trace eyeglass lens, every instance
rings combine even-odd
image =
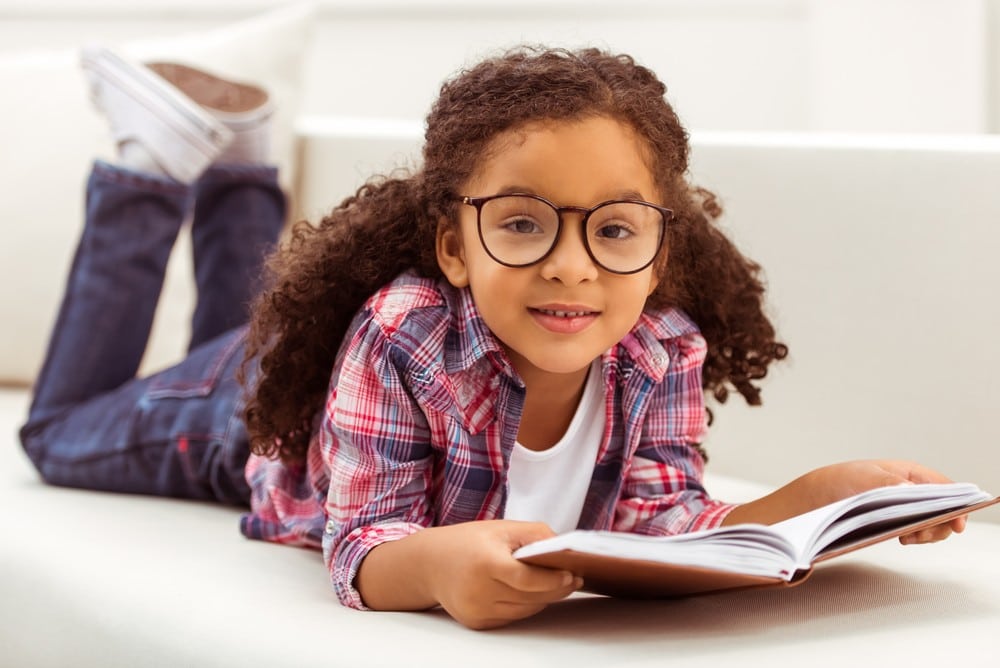
[[[480,210],[480,227],[483,243],[489,253],[501,263],[518,266],[533,264],[543,258],[555,246],[559,228],[559,212],[545,201],[533,197],[510,195],[484,201]],[[586,221],[586,242],[594,259],[602,266],[610,271],[628,273],[649,265],[659,249],[664,219],[660,210],[645,203],[620,201],[607,203],[593,210]]]

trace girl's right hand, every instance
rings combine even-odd
[[[473,629],[494,628],[538,613],[549,604],[567,597],[582,586],[582,580],[570,572],[524,564],[511,556],[522,545],[553,536],[554,532],[546,524],[503,520],[465,523],[436,529],[440,559],[431,577],[431,586],[440,605],[459,622]]]
[[[546,524],[504,520],[473,522],[425,529],[400,540],[382,544],[373,549],[362,562],[356,582],[367,607],[382,610],[419,610],[440,605],[457,621],[472,629],[495,628],[538,613],[549,604],[562,599],[579,589],[583,581],[569,572],[524,564],[511,555],[520,546],[555,535]]]

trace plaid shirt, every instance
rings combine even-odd
[[[322,548],[338,598],[347,606],[365,608],[353,582],[361,561],[373,547],[435,525],[503,518],[507,491],[506,473],[523,406],[524,386],[477,310],[467,289],[457,290],[445,283],[405,274],[372,296],[356,317],[344,340],[331,381],[331,390],[303,465],[293,466],[251,455],[246,471],[252,491],[252,512],[242,518],[241,531],[250,538]],[[664,535],[718,526],[733,506],[709,499],[701,484],[703,461],[695,447],[707,431],[700,375],[707,345],[693,323],[682,313],[673,309],[661,312],[646,311],[631,332],[601,358],[606,392],[606,426],[578,527]]]

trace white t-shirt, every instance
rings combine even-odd
[[[543,451],[533,451],[516,442],[511,455],[508,476],[508,496],[504,515],[505,519],[546,522],[557,534],[577,528],[603,436],[606,422],[604,381],[599,358],[591,366],[578,407],[565,433],[557,443]]]

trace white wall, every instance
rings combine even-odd
[[[525,40],[575,46],[593,44],[629,52],[658,71],[670,88],[669,96],[689,126],[696,130],[822,130],[959,133],[1000,131],[1000,63],[996,37],[1000,30],[1000,0],[649,0],[480,0],[322,0],[309,60],[303,113],[418,118],[425,113],[442,78],[482,52]],[[0,0],[0,53],[29,48],[69,47],[93,40],[110,42],[213,26],[285,3],[271,0],[151,0],[141,3],[118,0]]]
[[[990,117],[990,70],[997,71],[997,62],[991,59],[989,14],[992,3],[979,0],[812,0],[810,24],[812,62],[810,89],[812,127],[819,130],[906,132],[940,131],[951,132],[997,131]]]

